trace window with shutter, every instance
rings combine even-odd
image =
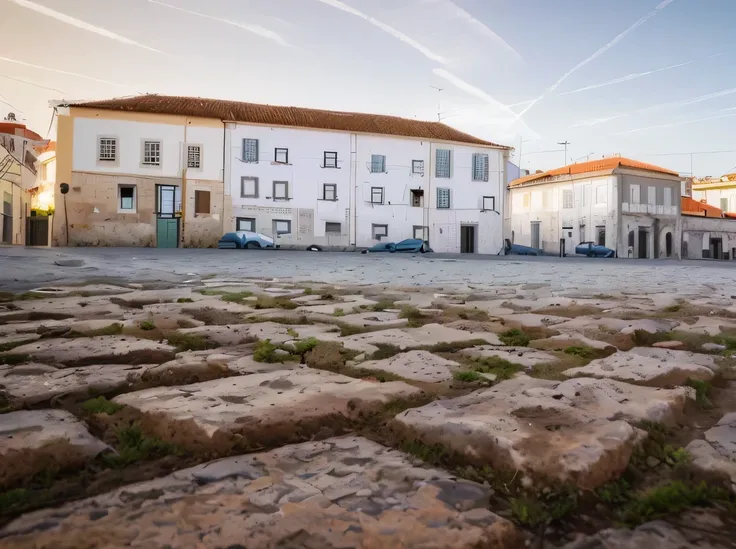
[[[451,170],[451,151],[446,149],[436,149],[436,161],[435,174],[437,178],[450,178]]]
[[[450,202],[450,189],[444,188],[437,188],[437,209],[449,209],[451,205]]]
[[[385,169],[386,163],[386,157],[383,155],[371,155],[371,173],[383,173],[387,170]]]
[[[242,158],[244,162],[248,162],[253,163],[258,162],[258,157],[259,153],[258,148],[258,139],[244,138],[242,145],[243,149],[242,154]]]
[[[473,154],[473,181],[482,181],[486,182],[489,181],[489,155],[477,153],[478,154]]]

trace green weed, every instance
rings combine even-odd
[[[0,352],[7,352],[13,349],[36,341],[35,339],[25,339],[27,340],[22,340],[4,343],[0,345]]]
[[[595,356],[595,350],[589,347],[585,346],[572,346],[565,349],[564,348],[564,352],[569,355],[576,356],[587,359]]]
[[[20,354],[8,353],[0,356],[0,365],[13,365],[22,364],[30,361],[30,355],[24,354]]]
[[[23,488],[19,488],[0,493],[0,515],[6,515],[11,513],[15,509],[22,509],[29,503],[33,497],[33,493],[30,491]]]
[[[381,312],[387,309],[394,309],[394,302],[390,300],[382,300],[372,306],[372,310],[376,312]]]
[[[113,415],[125,406],[109,401],[103,396],[99,396],[99,397],[88,400],[81,404],[81,408],[86,412],[90,414],[99,414],[103,413],[109,415]]]
[[[518,346],[525,347],[529,345],[531,338],[523,331],[519,329],[513,329],[505,332],[499,335],[500,340],[507,346]]]
[[[166,335],[166,338],[170,345],[173,345],[179,352],[204,350],[214,348],[218,345],[200,334],[187,334],[179,332],[172,332]]]
[[[686,381],[685,385],[695,389],[696,395],[696,404],[700,407],[706,409],[712,408],[713,405],[709,397],[712,387],[711,383],[707,381],[693,379],[691,378]]]
[[[155,329],[156,327],[154,322],[152,321],[141,321],[139,325],[142,330],[146,331],[150,331]]]
[[[261,340],[256,345],[253,356],[255,361],[263,363],[275,363],[282,362],[282,357],[276,354],[277,347],[268,340]]]
[[[342,308],[336,308],[334,311],[332,316],[339,317],[345,316],[346,313],[345,312]]]
[[[293,353],[300,356],[304,355],[308,352],[315,348],[320,342],[314,337],[310,337],[310,338],[298,341],[294,345],[294,349]]]
[[[177,303],[192,303],[194,302],[193,299],[187,297],[177,298]]]
[[[491,357],[485,357],[475,360],[471,367],[475,372],[491,374],[496,376],[497,381],[507,380],[513,378],[515,374],[525,369],[522,365],[511,362],[499,357],[493,356]]]
[[[220,299],[223,301],[235,303],[242,303],[246,299],[253,296],[253,293],[249,291],[240,292],[226,293],[222,294]]]
[[[622,510],[620,514],[621,519],[629,525],[633,526],[672,514],[676,514],[693,507],[704,507],[711,506],[714,501],[728,501],[731,495],[727,489],[702,482],[698,484],[675,480],[641,493],[634,494],[629,502]]]
[[[179,447],[155,437],[145,436],[139,424],[135,423],[129,426],[119,429],[116,434],[118,441],[116,454],[109,454],[102,457],[109,467],[115,468],[124,467],[137,462],[159,458],[168,455],[179,455],[183,452]]]
[[[469,383],[476,382],[485,379],[481,374],[475,371],[455,371],[453,374],[453,378],[458,381]]]
[[[397,346],[392,344],[380,343],[375,344],[378,350],[373,353],[370,357],[371,360],[378,360],[387,359],[392,357],[402,352],[401,348]]]

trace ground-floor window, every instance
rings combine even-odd
[[[255,218],[237,217],[236,220],[236,231],[248,231],[255,232],[256,222]]]
[[[597,244],[601,246],[605,246],[606,242],[606,231],[605,226],[600,226],[596,228],[597,238]]]
[[[210,191],[195,190],[195,214],[207,214],[211,213],[211,205],[210,203],[211,195]]]
[[[424,226],[413,226],[413,239],[419,239],[424,241],[428,241],[429,237],[428,233],[429,233],[428,227]]]
[[[388,225],[384,224],[372,224],[372,238],[376,240],[381,240],[381,238],[388,236]]]
[[[136,185],[119,185],[118,190],[118,207],[119,213],[135,213],[136,209]]]
[[[281,220],[273,219],[273,230],[274,234],[278,235],[289,234],[291,233],[291,220]]]
[[[671,257],[673,252],[673,239],[672,234],[671,232],[667,232],[665,236],[665,249],[666,257]]]
[[[325,225],[325,232],[331,234],[341,234],[342,230],[341,229],[341,223],[335,222],[326,222]]]

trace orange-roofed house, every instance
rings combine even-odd
[[[730,175],[714,180],[710,178],[695,180],[693,184],[693,197],[682,196],[682,257],[692,259],[705,259],[728,260],[736,259],[736,215],[727,211],[730,201],[728,196]],[[724,208],[717,207],[713,202],[720,203]],[[731,181],[731,185],[736,185],[736,181]]]
[[[592,242],[615,250],[618,257],[649,258],[680,257],[680,196],[683,179],[677,172],[658,166],[619,156],[612,156],[529,175],[511,182],[509,186],[509,223],[507,231],[515,243],[545,250],[549,253],[559,253],[562,243],[567,254],[573,254],[576,246],[585,242]]]
[[[412,238],[424,240],[437,252],[497,253],[502,249],[507,162],[510,148],[459,131],[445,124],[383,115],[258,104],[205,98],[148,95],[99,101],[57,103],[57,209],[64,208],[69,220],[57,214],[53,237],[56,245],[162,246],[214,246],[223,232],[254,231],[273,237],[278,247],[327,249],[366,248],[376,244]],[[61,195],[61,183],[68,184],[68,193]]]

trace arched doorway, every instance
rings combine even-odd
[[[628,235],[628,251],[629,249],[628,256],[630,257],[634,257],[635,249],[635,231],[630,231]]]
[[[673,251],[673,239],[672,234],[671,232],[667,232],[665,236],[665,245],[666,257],[672,257]]]

